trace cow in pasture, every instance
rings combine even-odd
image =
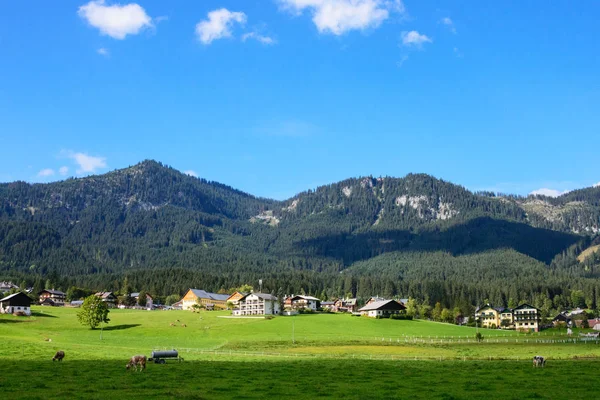
[[[185,328],[186,327],[188,326],[185,324],[180,325]]]
[[[53,363],[55,361],[62,361],[65,355],[64,351],[57,351],[53,358],[52,359]]]
[[[174,327],[176,325],[174,323],[170,323],[170,326]]]
[[[533,366],[536,367],[544,367],[545,365],[546,359],[542,356],[537,355],[533,357]]]
[[[143,370],[147,367],[146,366],[147,359],[145,355],[136,355],[131,357],[130,361],[126,364],[126,369],[129,369],[128,370],[133,367],[136,371],[139,370]]]

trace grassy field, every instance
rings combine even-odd
[[[599,361],[583,359],[600,357],[600,346],[595,343],[565,343],[566,337],[558,332],[525,335],[510,331],[481,330],[487,342],[473,343],[475,329],[425,321],[377,320],[346,315],[325,314],[275,318],[271,320],[223,318],[228,312],[213,312],[112,310],[110,314],[111,321],[102,331],[85,328],[77,322],[75,309],[34,307],[34,317],[0,316],[0,387],[7,398],[71,397],[96,398],[118,395],[130,398],[163,398],[177,396],[187,398],[342,398],[550,398],[579,396],[576,388],[557,385],[550,392],[540,389],[552,387],[553,381],[585,381],[585,391],[594,390],[595,380],[591,377]],[[152,349],[176,348],[185,359],[184,363],[150,364],[144,373],[126,373],[124,364],[132,354],[150,354]],[[536,353],[550,358],[547,369],[533,369],[530,359]],[[67,355],[63,363],[53,363],[50,359],[56,350],[64,350]]]

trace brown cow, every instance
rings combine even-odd
[[[146,362],[147,360],[145,355],[136,355],[131,357],[130,361],[126,364],[126,369],[128,369],[129,370],[132,366],[136,371],[139,370],[144,370],[146,367]]]
[[[55,355],[52,359],[53,362],[57,360],[60,361],[62,361],[65,355],[64,351],[57,351]]]
[[[183,327],[187,327],[187,325],[185,324],[180,325]]]

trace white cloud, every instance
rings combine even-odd
[[[48,168],[44,169],[42,169],[42,170],[38,172],[38,177],[49,177],[54,175],[55,173],[56,172],[52,169]]]
[[[232,12],[224,8],[222,8],[208,12],[208,19],[200,21],[195,28],[196,35],[199,41],[206,45],[210,44],[214,40],[232,36],[231,27],[236,23],[243,25],[247,19],[246,14],[242,12]]]
[[[398,68],[402,67],[405,62],[409,59],[409,56],[407,55],[403,55],[400,60],[396,62],[396,64]]]
[[[195,171],[191,170],[187,170],[183,172],[184,174],[194,177],[198,177],[198,175]]]
[[[103,48],[99,48],[97,51],[97,53],[103,56],[108,57],[110,54],[108,50],[109,49]]]
[[[441,19],[440,22],[441,23],[447,26],[450,31],[455,34],[457,33],[456,29],[452,20],[448,17],[445,17]]]
[[[454,47],[453,50],[454,53],[457,58],[461,58],[463,57],[463,53],[456,47]]]
[[[401,33],[402,45],[409,47],[413,46],[414,47],[421,48],[424,43],[431,43],[432,39],[425,35],[413,30],[414,31],[405,31]]]
[[[59,168],[59,174],[64,176],[68,174],[69,168],[67,166],[63,166]]]
[[[242,36],[242,41],[245,41],[244,42],[249,39],[254,39],[262,43],[267,45],[271,45],[276,43],[276,40],[270,37],[261,35],[255,32],[250,32],[243,35]]]
[[[152,18],[146,14],[145,10],[140,5],[133,3],[122,5],[118,4],[110,5],[105,5],[105,0],[94,0],[78,8],[78,12],[79,16],[87,21],[92,26],[99,29],[102,34],[107,35],[115,39],[123,40],[128,35],[134,35],[139,33],[143,28],[152,27]]]
[[[376,28],[380,26],[382,22],[389,17],[390,12],[405,13],[404,5],[401,0],[278,0],[283,9],[292,11],[297,14],[301,14],[305,10],[309,10],[312,14],[312,20],[320,33],[331,33],[335,35],[341,35],[352,30],[364,30],[368,28]]]
[[[530,195],[541,195],[551,197],[558,197],[564,194],[569,192],[569,190],[563,191],[561,191],[553,189],[545,188],[541,188],[530,192]]]
[[[79,152],[75,152],[68,150],[61,150],[61,156],[72,159],[76,163],[78,167],[76,171],[77,174],[92,173],[96,172],[99,169],[107,167],[106,158],[98,156],[91,156],[86,153]]]
[[[600,187],[600,182],[593,184],[593,187]]]

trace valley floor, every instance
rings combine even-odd
[[[595,377],[600,349],[597,342],[575,341],[556,331],[525,335],[510,331],[480,329],[486,340],[482,343],[473,342],[476,329],[426,321],[377,320],[346,315],[304,315],[293,317],[277,317],[271,320],[219,318],[228,312],[212,312],[113,310],[108,317],[112,320],[101,329],[91,330],[77,323],[76,309],[34,307],[34,315],[28,318],[0,315],[0,386],[6,398],[114,398],[166,398],[171,397],[212,399],[237,398],[343,398],[347,399],[392,398],[576,398],[600,388]],[[178,349],[185,362],[160,365],[150,363],[144,373],[125,371],[124,364],[134,354],[150,354],[152,349]],[[531,357],[538,353],[550,359],[546,368],[532,369]],[[51,362],[56,350],[65,350],[66,356],[63,362]],[[558,385],[557,382],[581,382],[576,385]]]

